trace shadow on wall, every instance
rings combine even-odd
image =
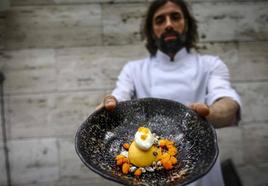
[[[221,164],[222,172],[225,185],[226,186],[242,186],[242,184],[241,179],[240,179],[235,167],[235,166],[232,160],[230,159],[228,159],[224,161]]]
[[[10,7],[10,3],[9,0],[1,0],[0,3],[0,11],[2,11],[6,10]]]

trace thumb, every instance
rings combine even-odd
[[[200,116],[204,117],[208,116],[210,111],[209,112],[209,108],[206,104],[200,103],[193,103],[188,106],[188,107],[197,112]]]
[[[117,101],[115,97],[111,95],[109,95],[105,97],[103,101],[103,104],[106,110],[111,111],[113,111],[115,108],[117,104]]]

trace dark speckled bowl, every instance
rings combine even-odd
[[[75,145],[77,153],[84,164],[93,171],[108,179],[127,185],[183,185],[188,184],[205,175],[211,169],[215,162],[218,154],[218,149],[215,130],[206,120],[200,117],[193,111],[181,104],[170,100],[150,98],[128,101],[120,102],[115,111],[109,112],[104,109],[99,110],[90,115],[86,121],[79,127],[75,139]],[[173,169],[168,171],[164,170],[144,173],[141,177],[137,178],[131,175],[122,175],[120,168],[116,166],[115,156],[121,152],[123,143],[132,141],[139,126],[144,126],[150,128],[152,132],[163,138],[168,138],[174,141],[176,146],[179,150],[177,156],[178,162]]]

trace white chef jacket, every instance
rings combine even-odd
[[[148,97],[161,98],[177,101],[186,105],[196,102],[204,103],[211,106],[218,98],[225,97],[229,97],[236,101],[240,106],[240,99],[235,90],[231,87],[229,79],[229,72],[225,64],[217,57],[205,55],[201,55],[196,53],[188,53],[184,47],[175,56],[173,61],[170,61],[170,57],[158,50],[155,57],[150,57],[140,60],[130,62],[126,64],[120,74],[115,88],[112,93],[117,99],[119,101],[129,100],[133,98],[144,98]],[[189,185],[192,186],[223,186],[224,184],[222,177],[219,158],[208,174]]]

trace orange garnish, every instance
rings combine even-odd
[[[163,148],[163,146],[164,148],[166,144],[166,140],[161,139],[160,141],[159,139],[159,146]]]
[[[121,154],[120,154],[116,156],[116,160],[124,158],[124,157],[126,157]]]
[[[134,173],[135,176],[139,176],[143,173],[142,172],[141,168],[138,168]]]
[[[130,166],[130,164],[126,163],[124,163],[122,167],[122,171],[124,174],[128,174]]]
[[[122,165],[123,163],[123,159],[118,159],[117,161],[117,165]]]
[[[175,147],[174,148],[170,148],[168,151],[168,154],[172,155],[170,156],[175,156],[177,153],[177,151]]]
[[[173,165],[177,163],[177,159],[173,156],[171,156],[170,160]]]
[[[170,158],[166,157],[168,158],[164,158],[160,160],[162,165],[163,165],[167,162],[170,161]]]
[[[171,162],[172,161],[164,161],[163,166],[166,170],[169,170],[173,168],[173,166]]]
[[[129,159],[125,157],[123,159],[123,163],[129,163]]]
[[[130,146],[128,143],[124,143],[123,146],[126,150],[128,150]]]
[[[122,165],[124,163],[128,163],[129,162],[128,158],[127,158],[124,156],[120,154],[121,155],[117,155],[116,158],[116,164],[118,165]]]
[[[174,142],[167,139],[166,142],[166,146],[168,146],[172,145],[173,147],[174,143]]]
[[[160,161],[163,166],[166,170],[169,170],[173,168],[173,165],[177,163],[177,160],[175,156],[177,154],[177,150],[175,146],[174,147],[174,142],[167,139],[163,139],[159,140],[159,145],[161,149],[161,154],[159,152],[159,155],[157,157],[157,161]],[[162,152],[163,150],[164,152],[163,154]]]
[[[170,159],[170,155],[168,153],[164,153],[163,155],[162,153],[161,159],[165,159],[166,158]]]

